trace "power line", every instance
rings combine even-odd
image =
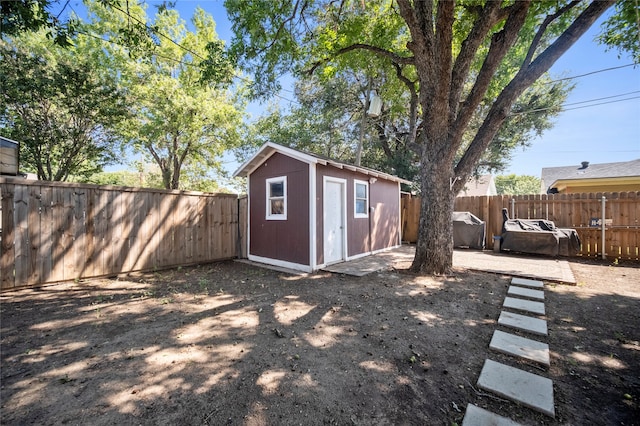
[[[153,32],[159,36],[169,41],[185,51],[190,53],[196,57],[204,61],[206,59],[194,51],[187,48],[175,41],[173,39],[162,32],[152,27],[133,16],[127,11],[122,10],[121,8],[114,4],[109,5],[115,9],[119,11],[135,21],[139,24],[144,26],[147,29]]]
[[[631,94],[640,93],[640,91],[631,91],[633,92],[629,92],[617,95],[610,96],[606,97],[598,98],[586,101],[575,102],[566,104],[564,104],[565,106],[582,104],[587,103],[603,100],[610,99],[618,97],[626,96]]]
[[[167,40],[187,52],[204,61],[204,57],[190,49],[180,44],[162,32],[141,21],[136,17],[131,15],[129,11],[125,11],[115,4],[110,4],[111,7],[126,15],[128,18],[132,19],[150,31]],[[639,65],[633,63],[616,67],[612,67],[593,71],[584,74],[553,80],[547,84],[579,78],[595,74],[624,68]],[[573,108],[564,108],[560,111],[565,111],[601,105],[635,99],[638,97],[631,98],[579,107]],[[189,66],[195,65],[161,55],[155,54],[159,57],[177,62]],[[555,107],[546,108],[520,112],[512,115],[544,111]],[[284,97],[278,94],[274,94],[274,96],[291,103],[299,104],[298,102]],[[235,75],[234,77],[246,82],[250,80]],[[294,94],[294,92],[283,88],[280,90]],[[575,104],[592,102],[601,99],[580,102]],[[618,97],[624,95],[616,95],[608,98]],[[91,35],[104,41],[111,42],[95,36]],[[69,0],[67,0],[65,7],[69,4]],[[629,92],[633,94],[638,92]]]
[[[103,42],[123,47],[128,48],[130,47],[128,46],[109,39],[105,39],[99,36],[79,30],[76,30],[77,33],[89,37],[99,40]],[[154,52],[153,55],[161,58],[181,64],[186,66],[197,67],[195,64],[186,62]]]
[[[124,14],[149,30],[154,32],[159,36],[169,41],[185,51],[190,53],[201,60],[206,60],[202,56],[178,43],[162,32],[151,27],[130,14],[128,11],[125,11],[113,4],[110,6]],[[154,53],[156,56],[182,64],[188,66],[197,66],[193,64],[184,62],[184,61]],[[274,94],[272,95],[290,103],[299,104],[297,101],[286,98],[278,94]],[[113,43],[125,47],[127,47],[109,40],[102,39],[101,37],[77,31],[88,36],[94,37],[106,42]],[[251,81],[249,79],[238,76],[233,77],[242,80],[240,81],[249,82]],[[293,92],[282,88],[283,91]]]
[[[561,110],[563,111],[567,111],[586,108],[596,106],[614,103],[626,101],[640,98],[640,96],[635,96],[637,97],[632,97],[613,101],[597,103],[595,104],[571,108],[565,108]]]
[[[569,77],[562,78],[550,81],[546,84],[551,84],[551,83],[574,79],[583,77],[599,73],[604,72],[615,70],[632,66],[636,66],[640,64],[633,63],[629,64],[620,66],[597,70],[583,74]]]
[[[555,105],[548,107],[516,112],[509,115],[513,116],[520,115],[538,112],[541,112],[557,108],[560,108],[560,112],[568,111],[578,109],[620,102],[640,98],[640,96],[636,96],[632,97],[605,102],[593,103],[602,100],[611,99],[624,96],[640,93],[640,91],[634,91],[625,93],[606,97],[592,99],[590,100],[577,102],[561,105]],[[566,108],[566,106],[585,104],[586,103],[591,103],[591,105],[586,105],[570,108]]]

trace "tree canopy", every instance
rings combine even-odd
[[[214,59],[210,54],[221,52],[213,18],[198,7],[191,21],[193,31],[188,30],[186,24],[174,9],[161,9],[151,21],[140,5],[130,6],[125,13],[116,3],[105,6],[96,1],[88,3],[91,22],[82,28],[87,32],[109,40],[126,39],[121,42],[104,45],[101,40],[87,40],[95,45],[94,50],[104,52],[102,60],[105,66],[120,76],[120,82],[129,92],[131,116],[119,126],[119,133],[133,150],[143,154],[159,168],[164,188],[170,189],[196,189],[209,188],[213,186],[198,184],[192,177],[201,176],[200,181],[223,172],[220,161],[224,151],[238,145],[244,106],[241,99],[227,90],[235,73],[233,66],[224,55]],[[200,62],[209,60],[207,81],[203,83]],[[132,35],[138,43],[131,45]]]
[[[21,142],[21,164],[25,169],[36,173],[39,179],[54,181],[66,181],[73,175],[86,178],[99,171],[106,165],[115,161],[118,150],[119,139],[113,128],[128,116],[124,93],[113,78],[93,72],[94,64],[87,58],[74,56],[67,50],[55,45],[40,32],[27,37],[14,39],[12,45],[0,40],[0,79],[3,89],[0,98],[0,126],[6,135]]]
[[[7,65],[2,69],[15,74],[7,78],[17,103],[22,92],[31,87],[33,97],[50,116],[61,113],[62,108],[47,108],[53,102],[66,103],[76,108],[66,116],[73,116],[76,126],[92,119],[93,128],[76,132],[74,141],[86,152],[92,149],[92,167],[68,170],[60,176],[46,172],[48,161],[52,164],[59,160],[44,160],[42,167],[34,163],[40,177],[50,179],[67,178],[70,172],[75,179],[86,180],[111,160],[124,158],[118,150],[141,153],[147,161],[157,164],[163,188],[215,190],[220,186],[212,180],[225,174],[221,164],[223,152],[240,144],[244,104],[244,90],[238,85],[229,90],[237,71],[215,31],[215,20],[200,8],[196,9],[189,28],[176,11],[163,4],[152,19],[147,16],[145,4],[123,0],[89,0],[85,2],[88,18],[85,22],[76,16],[69,22],[57,22],[51,8],[57,2],[21,0],[10,7],[2,7],[13,14],[2,29],[8,47],[29,43],[26,52],[48,58],[37,62],[21,76],[23,69]],[[59,134],[47,133],[38,127],[53,122],[41,115],[23,118],[24,127],[15,119],[2,121],[7,133],[40,155],[48,155],[52,158],[68,156],[80,151],[64,144]],[[66,39],[64,50],[51,34],[63,28]],[[69,74],[71,69],[79,84],[64,86]],[[26,128],[34,133],[30,140],[23,134]],[[83,92],[71,91],[83,82]],[[23,164],[30,164],[34,155],[29,154]],[[33,30],[38,29],[38,43],[34,42]],[[116,105],[121,108],[118,114],[114,109]],[[51,57],[59,58],[49,63]]]
[[[511,175],[504,175],[496,176],[495,180],[496,190],[499,195],[521,195],[536,194],[540,193],[541,185],[540,179],[534,176],[510,174]]]

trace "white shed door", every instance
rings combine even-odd
[[[324,264],[333,263],[344,260],[345,230],[344,221],[345,219],[344,206],[345,183],[331,180],[324,181],[324,204],[323,209],[324,231],[323,246],[324,244]]]

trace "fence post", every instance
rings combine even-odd
[[[602,244],[601,257],[604,261],[606,259],[605,244],[605,214],[606,198],[603,194],[601,201],[601,232]]]

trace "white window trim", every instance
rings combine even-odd
[[[278,177],[270,178],[266,179],[266,215],[265,220],[287,220],[287,181],[287,176],[280,176]],[[283,194],[284,214],[271,214],[270,207],[271,206],[270,199],[270,184],[274,182],[283,182]]]
[[[369,203],[370,197],[369,186],[369,182],[360,180],[354,180],[354,205],[353,203],[354,209],[354,218],[369,218]],[[357,184],[365,185],[366,189],[366,198],[365,213],[357,213]]]

